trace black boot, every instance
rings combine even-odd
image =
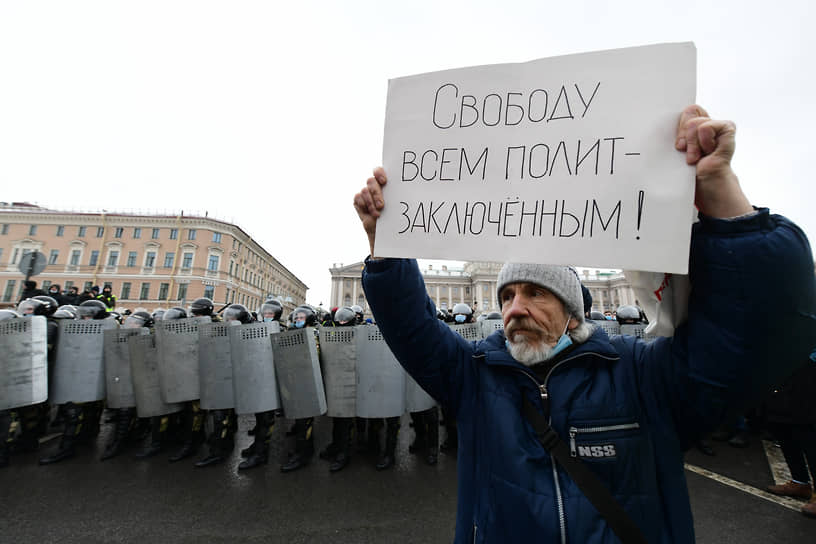
[[[336,448],[336,453],[329,468],[330,472],[338,472],[347,466],[350,462],[351,446],[353,438],[353,430],[355,426],[354,418],[334,418],[332,431],[333,435],[333,443]]]
[[[77,439],[82,431],[84,416],[83,406],[72,403],[65,404],[64,417],[65,425],[59,447],[58,451],[54,454],[46,457],[40,458],[39,464],[44,465],[56,463],[74,456]]]
[[[428,428],[426,420],[426,413],[423,411],[419,412],[410,412],[411,422],[411,426],[413,427],[415,436],[413,441],[409,446],[409,453],[415,454],[424,452],[428,446],[427,441],[427,432]]]
[[[438,409],[437,407],[433,407],[426,412],[425,419],[428,439],[427,444],[427,454],[425,458],[425,463],[432,466],[437,464],[439,448],[439,430]]]
[[[264,413],[256,414],[256,425],[255,440],[250,448],[246,459],[239,464],[238,469],[245,470],[267,464],[269,455],[269,445],[274,427],[274,412],[270,411]]]
[[[141,459],[152,457],[160,453],[164,450],[165,440],[169,419],[167,416],[156,416],[150,418],[150,443],[143,449],[134,455],[135,457]]]
[[[232,410],[214,410],[212,414],[214,426],[213,433],[210,438],[210,450],[209,455],[193,464],[200,468],[222,463],[227,457],[234,447],[233,430],[233,426],[231,422]]]
[[[9,410],[0,411],[0,468],[8,466],[10,459],[10,446],[11,414]]]
[[[203,440],[203,422],[205,414],[200,408],[197,400],[186,404],[184,409],[182,429],[183,445],[175,454],[168,458],[168,462],[176,462],[194,455],[198,450]]]
[[[119,455],[125,448],[132,428],[135,420],[135,408],[123,408],[115,411],[115,426],[113,438],[106,448],[100,459],[103,461]]]
[[[400,428],[399,417],[395,417],[393,418],[387,418],[385,446],[383,454],[376,466],[376,470],[385,470],[395,465],[395,452],[399,428]]]
[[[280,467],[281,472],[290,472],[301,468],[308,465],[314,453],[314,449],[312,433],[313,418],[297,419],[294,426],[296,444],[294,453],[289,458],[288,462]]]

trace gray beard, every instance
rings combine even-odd
[[[542,342],[537,345],[533,345],[529,343],[520,335],[516,335],[517,337],[521,336],[521,340],[508,339],[509,351],[513,358],[526,366],[530,366],[551,359],[553,347]]]

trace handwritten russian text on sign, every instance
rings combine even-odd
[[[386,208],[378,222],[375,251],[378,256],[556,263],[686,273],[693,205],[694,171],[673,147],[680,110],[695,101],[695,49],[692,43],[657,45],[557,57],[522,63],[465,68],[394,79],[389,84],[382,163],[390,181],[385,189]]]

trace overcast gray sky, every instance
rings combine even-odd
[[[463,66],[524,61],[563,54],[665,42],[694,41],[698,54],[697,99],[715,117],[733,119],[739,128],[734,166],[751,201],[793,218],[813,240],[816,235],[813,182],[809,164],[816,105],[813,96],[816,8],[806,1],[635,2],[445,1],[383,2],[228,2],[163,0],[134,2],[2,2],[0,14],[0,201],[29,201],[56,208],[173,210],[202,211],[237,223],[310,286],[308,302],[328,304],[331,264],[360,261],[369,250],[350,201],[380,160],[388,78]]]

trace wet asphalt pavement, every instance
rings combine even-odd
[[[146,460],[135,460],[130,452],[104,462],[98,460],[111,429],[105,427],[95,445],[81,448],[76,458],[43,468],[36,464],[38,454],[14,456],[10,466],[0,470],[0,543],[35,543],[160,542],[177,543],[266,542],[304,543],[437,543],[452,542],[456,503],[456,460],[440,454],[438,466],[428,466],[418,457],[407,453],[412,433],[404,417],[394,469],[378,472],[374,455],[356,454],[345,471],[328,473],[328,463],[315,456],[310,466],[289,474],[280,474],[278,461],[285,452],[284,424],[275,428],[269,465],[238,474],[239,450],[252,442],[246,431],[253,424],[249,418],[241,418],[235,451],[227,464],[196,469],[189,460],[170,465],[165,454]],[[759,542],[794,544],[816,543],[816,519],[809,519],[792,510],[699,475],[687,471],[698,542],[705,543]],[[716,443],[717,457],[706,457],[692,450],[686,461],[760,488],[773,482],[760,444],[756,439],[749,450],[739,450]],[[318,452],[329,441],[330,421],[319,417],[314,428]],[[54,450],[56,439],[42,445],[40,453]]]

